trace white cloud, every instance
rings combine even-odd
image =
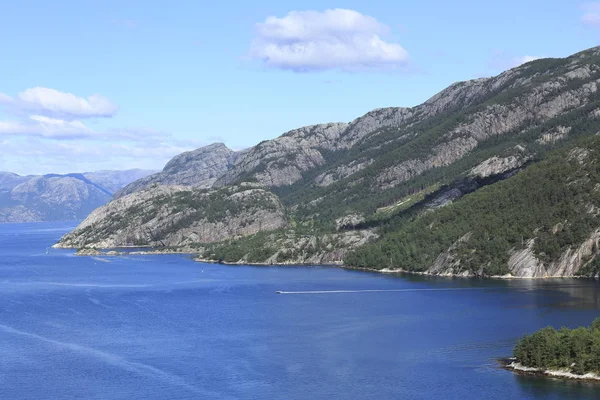
[[[585,3],[582,7],[584,14],[581,18],[582,23],[589,26],[600,28],[600,2],[593,2],[591,3]]]
[[[160,170],[174,156],[194,148],[171,143],[171,144],[150,141],[132,144],[101,142],[82,142],[70,141],[66,142],[50,141],[36,137],[29,137],[6,141],[0,147],[0,171],[9,171],[24,174],[64,173],[90,171],[109,169],[122,169],[139,168]]]
[[[331,9],[323,12],[311,11],[293,11],[281,18],[271,16],[256,26],[256,36],[253,42],[250,54],[253,59],[261,60],[269,67],[299,71],[306,71],[332,69],[352,70],[375,69],[391,69],[405,66],[408,60],[408,52],[399,44],[385,41],[380,37],[389,33],[389,28],[372,17],[348,9]]]
[[[0,169],[25,174],[80,172],[104,169],[117,169],[138,168],[161,169],[168,160],[177,154],[199,147],[205,143],[194,140],[178,140],[168,133],[143,127],[99,128],[89,123],[87,118],[102,117],[111,117],[117,107],[101,96],[92,96],[84,98],[50,89],[42,88],[32,88],[24,91],[13,98],[0,92],[0,106],[4,105],[9,114],[13,114],[12,118],[8,117],[0,118]]]
[[[64,120],[37,115],[32,115],[27,120],[13,121],[0,121],[0,136],[9,137],[37,137],[56,140],[91,140],[112,141],[119,140],[129,142],[140,142],[148,140],[166,142],[172,139],[170,134],[163,132],[145,128],[116,128],[105,130],[96,130],[92,129],[79,120]]]
[[[96,136],[95,132],[80,121],[70,121],[58,119],[37,115],[32,115],[27,120],[15,121],[0,121],[0,136],[23,136],[38,137],[50,139],[79,139],[92,138]]]
[[[68,139],[83,138],[91,136],[93,132],[79,121],[67,121],[55,119],[43,116],[31,116],[29,121],[0,121],[0,136],[33,136],[56,139]]]
[[[0,120],[0,136],[21,137],[37,137],[58,140],[73,140],[77,139],[96,140],[121,140],[138,142],[149,139],[166,139],[171,136],[163,132],[142,128],[123,128],[103,130],[93,130],[80,120],[84,119],[114,116],[117,109],[115,105],[103,96],[93,95],[86,98],[80,97],[53,89],[40,87],[34,87],[23,91],[13,98],[0,92],[0,106],[4,105],[9,114],[13,113],[17,120]]]
[[[115,115],[117,107],[105,97],[98,95],[92,95],[86,98],[80,97],[73,94],[59,91],[54,89],[41,87],[36,87],[27,89],[19,94],[14,98],[0,92],[0,104],[11,107],[14,111],[22,113],[32,113],[65,119],[111,117]]]

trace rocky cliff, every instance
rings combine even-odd
[[[208,188],[212,187],[216,180],[222,177],[228,170],[232,168],[240,153],[234,152],[221,143],[216,143],[201,148],[178,155],[168,162],[162,171],[131,183],[115,193],[114,197],[118,198],[134,192],[142,190],[154,184],[161,185],[181,185],[202,188]]]
[[[250,149],[239,157],[232,169],[226,172],[216,183],[220,186],[227,185],[243,180],[255,181],[270,187],[279,187],[293,184],[302,179],[304,173],[317,167],[327,164],[325,152],[334,152],[341,149],[347,148],[348,144],[343,140],[342,135],[347,127],[345,123],[316,125],[302,128],[288,132],[273,140],[265,141]]]
[[[94,211],[71,233],[64,236],[55,247],[70,248],[111,248],[128,246],[181,247],[226,240],[285,227],[287,223],[283,207],[276,196],[266,190],[250,187],[231,187],[215,190],[205,190],[180,186],[156,186],[124,196]]]
[[[199,257],[200,261],[223,262],[237,264],[253,263],[271,265],[299,265],[303,264],[318,265],[341,265],[347,253],[352,250],[362,246],[379,236],[371,230],[358,230],[342,232],[321,234],[317,233],[309,234],[299,232],[293,229],[281,229],[277,231],[246,237],[233,241],[222,242],[204,246],[199,251]]]

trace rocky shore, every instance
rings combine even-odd
[[[80,249],[73,254],[76,256],[116,256],[139,255],[164,255],[173,254],[194,255],[198,252],[187,249],[156,249],[133,251],[128,251],[110,250],[108,249],[102,250],[91,248],[83,248],[85,249]]]
[[[318,263],[309,261],[305,262],[294,260],[283,262],[248,262],[244,261],[230,262],[202,258],[197,256],[201,250],[188,248],[174,249],[149,248],[148,250],[132,251],[122,251],[115,249],[106,249],[102,250],[93,248],[84,248],[75,252],[74,255],[79,256],[116,256],[139,255],[169,255],[176,254],[192,256],[193,261],[205,263],[238,266],[244,265],[253,266],[272,266],[276,267],[307,266],[339,267],[345,269],[386,274],[404,274],[424,276],[454,278],[481,278],[494,279],[519,280],[565,278],[590,278],[582,276],[544,276],[540,277],[522,276],[514,276],[510,274],[489,276],[482,277],[467,273],[451,274],[437,274],[426,271],[421,272],[398,269],[391,269],[387,268],[379,269],[355,267],[346,265],[341,261],[320,262]]]
[[[536,368],[527,367],[519,363],[513,358],[500,361],[505,369],[521,374],[544,376],[555,378],[584,381],[600,382],[600,375],[593,373],[587,373],[583,375],[575,374],[567,370],[543,370]]]

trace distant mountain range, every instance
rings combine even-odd
[[[132,182],[150,175],[153,171],[134,169],[122,171],[101,171],[85,173],[57,174],[21,176],[10,172],[0,172],[0,223],[38,222],[43,221],[76,220],[83,219],[94,209],[110,201],[113,193]]]
[[[195,248],[204,260],[266,264],[333,263],[376,270],[409,271],[437,275],[542,277],[583,275],[600,276],[600,46],[563,58],[542,59],[526,63],[494,77],[455,83],[417,107],[376,109],[348,123],[330,123],[299,128],[237,153],[219,143],[177,156],[159,173],[135,182],[115,194],[115,200],[93,212],[76,230],[64,237],[57,247],[100,248],[145,244],[166,250]]]

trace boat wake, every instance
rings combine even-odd
[[[304,291],[276,291],[277,294],[330,294],[353,293],[362,293],[385,292],[408,292],[431,291],[459,291],[476,290],[480,290],[491,289],[484,287],[480,287],[476,288],[427,288],[405,289],[375,289],[353,290],[326,290]]]

